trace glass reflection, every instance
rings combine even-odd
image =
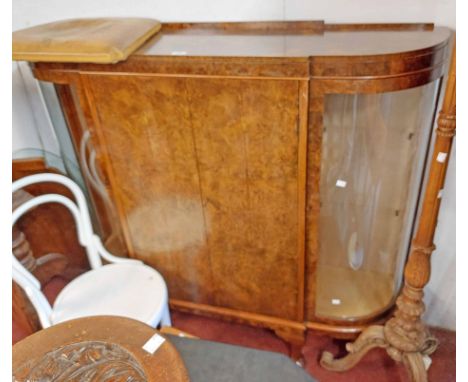
[[[432,83],[421,87],[396,92],[377,94],[330,94],[325,97],[320,194],[321,202],[319,229],[319,260],[317,274],[316,315],[322,317],[352,320],[374,315],[384,310],[392,303],[399,286],[404,261],[407,253],[431,128],[437,83]]]

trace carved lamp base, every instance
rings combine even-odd
[[[411,382],[427,382],[427,369],[430,364],[430,356],[436,349],[439,341],[430,335],[420,318],[424,308],[422,301],[422,290],[405,285],[403,292],[397,300],[397,310],[394,317],[386,322],[385,326],[377,325],[371,326],[361,333],[354,343],[347,343],[346,348],[349,354],[340,359],[335,359],[331,353],[323,352],[320,362],[321,366],[332,371],[342,372],[352,368],[371,350],[375,348],[384,348],[390,357],[398,362],[403,362],[410,376]]]
[[[328,370],[340,372],[346,371],[352,368],[371,350],[375,348],[384,348],[392,359],[398,362],[403,362],[410,376],[411,382],[425,382],[428,380],[426,366],[430,360],[429,355],[436,351],[436,346],[430,346],[427,350],[418,352],[403,352],[389,344],[385,337],[383,326],[370,326],[360,335],[354,343],[349,343],[345,346],[349,353],[345,358],[335,359],[331,353],[327,352],[323,352],[320,362],[321,366]]]

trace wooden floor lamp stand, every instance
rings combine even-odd
[[[443,105],[438,117],[435,143],[429,175],[416,236],[413,240],[409,258],[405,268],[404,277],[404,286],[396,302],[396,309],[393,317],[382,326],[371,326],[364,330],[354,343],[348,343],[346,347],[349,353],[343,358],[336,360],[330,352],[323,352],[320,363],[322,367],[334,371],[345,371],[350,369],[358,363],[368,351],[377,347],[386,349],[389,356],[397,362],[403,362],[408,371],[412,382],[427,382],[427,368],[430,362],[429,355],[436,350],[438,342],[428,331],[421,318],[425,308],[423,301],[423,288],[428,283],[430,276],[430,257],[435,248],[433,241],[445,177],[453,139],[456,127],[456,57],[455,43],[453,51]]]

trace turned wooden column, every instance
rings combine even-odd
[[[435,338],[431,336],[422,319],[425,308],[423,301],[423,289],[430,279],[431,267],[430,261],[431,255],[435,248],[433,242],[446,173],[456,126],[456,54],[454,41],[454,45],[443,104],[437,120],[436,137],[419,222],[404,273],[404,286],[396,302],[396,309],[393,317],[382,326],[373,325],[368,328],[359,336],[355,342],[347,344],[348,355],[341,359],[334,359],[332,353],[324,352],[321,359],[321,365],[329,370],[340,371],[348,370],[358,363],[363,356],[370,350],[376,347],[385,348],[390,357],[399,362],[403,362],[409,372],[412,382],[427,382],[427,366],[428,356],[436,350],[438,342]]]
[[[397,309],[393,318],[389,320],[385,326],[385,335],[390,344],[397,348],[408,352],[415,351],[430,352],[435,340],[429,336],[421,319],[422,314],[425,308],[422,300],[424,286],[429,282],[431,270],[430,257],[435,248],[433,242],[446,173],[456,126],[456,78],[455,47],[454,49],[442,109],[440,110],[437,122],[436,137],[429,175],[425,192],[420,219],[417,231],[413,241],[409,258],[404,271],[405,283],[401,294],[397,301]]]

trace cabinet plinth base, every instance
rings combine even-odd
[[[279,337],[288,343],[290,347],[290,357],[296,361],[300,361],[302,356],[302,348],[305,342],[306,327],[304,323],[252,313],[240,311],[232,309],[212,306],[204,304],[194,303],[180,300],[170,299],[170,308],[179,311],[203,316],[216,318],[231,322],[241,323],[253,326],[266,328],[271,330]]]

